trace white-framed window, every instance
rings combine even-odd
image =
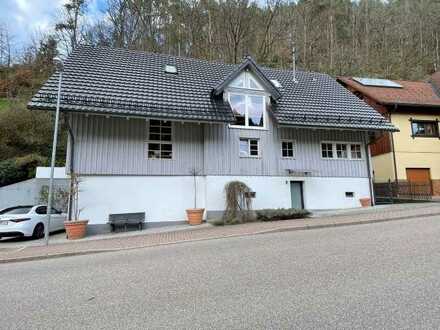
[[[232,126],[247,128],[265,128],[265,121],[266,103],[264,95],[257,95],[234,92],[230,92],[228,95],[230,105],[234,114],[235,118],[235,122]]]
[[[362,148],[360,143],[331,142],[324,141],[326,142],[321,142],[321,157],[324,159],[331,159],[352,160],[361,160],[363,157]]]
[[[259,141],[258,139],[246,138],[240,138],[239,143],[239,153],[240,157],[251,157],[255,158],[259,157],[260,153],[259,148]]]
[[[243,72],[231,82],[228,86],[225,94],[235,116],[235,122],[229,126],[235,128],[264,129],[266,128],[266,103],[268,95],[263,88],[250,72]]]
[[[331,143],[322,143],[321,146],[321,152],[322,158],[333,158],[333,144]]]
[[[243,72],[237,77],[229,84],[229,87],[246,89],[257,90],[264,90],[264,88],[255,80],[250,72]]]
[[[295,141],[291,140],[282,140],[281,143],[281,152],[282,158],[294,158],[295,156]]]
[[[172,124],[170,121],[154,120],[150,120],[148,123],[148,152],[147,150],[148,159],[172,159],[173,155],[172,134]]]
[[[347,159],[348,157],[347,149],[347,145],[345,144],[337,143],[336,146],[336,155],[338,159]]]
[[[362,159],[362,155],[361,146],[360,144],[352,144],[350,145],[351,153],[351,159]]]

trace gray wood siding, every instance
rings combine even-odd
[[[214,125],[205,127],[205,169],[207,174],[214,175],[287,175],[287,169],[293,170],[312,171],[313,176],[330,177],[368,177],[367,164],[363,149],[363,160],[329,160],[321,158],[321,141],[365,142],[365,132],[328,130],[300,129],[279,127],[269,120],[268,130],[254,130],[230,128],[226,125]],[[239,140],[242,137],[255,138],[260,140],[260,158],[240,158],[239,153]],[[282,159],[281,154],[281,139],[296,140],[296,151],[294,159]]]
[[[93,116],[73,115],[72,124],[75,136],[75,168],[78,173],[90,175],[189,175],[192,168],[199,169],[203,175],[287,175],[287,169],[313,171],[313,176],[332,177],[368,177],[366,159],[363,148],[363,160],[327,160],[321,158],[320,141],[365,142],[365,132],[327,130],[301,129],[279,127],[269,120],[268,130],[251,130],[230,128],[226,125],[213,124],[173,123],[173,160],[148,160],[147,155],[147,122],[141,119],[109,118],[102,116]],[[240,158],[239,153],[239,137],[257,138],[260,142],[260,158]],[[296,140],[296,151],[294,159],[281,159],[281,139]]]
[[[147,159],[147,121],[138,119],[108,118],[101,116],[88,116],[74,115],[72,122],[75,138],[75,168],[77,172],[82,174],[119,175],[189,175],[192,168],[203,169],[203,141],[202,136],[203,132],[202,125],[173,123],[173,160]]]

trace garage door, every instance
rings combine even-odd
[[[430,169],[422,168],[408,168],[406,169],[407,179],[408,181],[414,183],[429,183],[431,182],[430,173]]]

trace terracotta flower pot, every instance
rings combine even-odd
[[[88,220],[78,220],[76,221],[65,221],[64,224],[66,232],[68,239],[79,239],[84,237],[86,233],[87,223],[88,225]]]
[[[204,208],[193,208],[191,209],[187,209],[186,211],[189,225],[199,225],[201,224],[203,220]]]
[[[363,198],[359,199],[360,202],[362,207],[367,207],[371,206],[371,199],[369,198]]]

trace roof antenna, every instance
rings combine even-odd
[[[290,32],[290,36],[292,47],[292,65],[293,81],[294,83],[298,83],[298,81],[296,77],[296,58],[295,45],[292,32],[291,34]]]

